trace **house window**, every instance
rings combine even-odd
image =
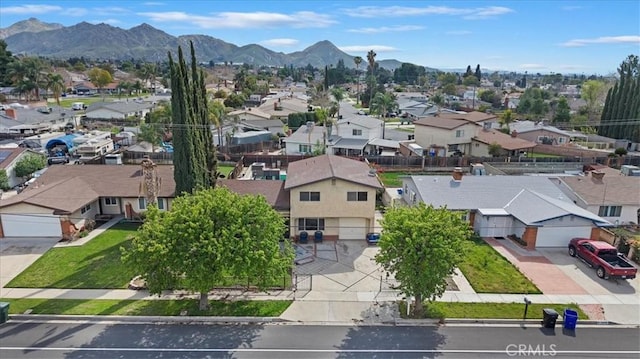
[[[566,143],[566,138],[564,137],[558,137],[557,139],[559,144],[563,144]]]
[[[362,136],[362,130],[360,129],[353,129],[352,131],[352,135],[355,136]]]
[[[347,201],[367,201],[368,199],[368,193],[366,192],[347,192]]]
[[[302,153],[310,153],[312,152],[312,148],[311,145],[301,144],[299,146],[299,152]]]
[[[164,203],[164,199],[160,198],[158,198],[157,201],[157,208],[161,210],[164,210],[165,208]]]
[[[138,206],[140,210],[142,210],[146,209],[146,199],[144,198],[139,198],[138,201]]]
[[[87,212],[91,210],[91,206],[92,205],[88,204],[81,209],[81,214],[85,214]]]
[[[598,215],[602,217],[620,217],[621,215],[621,206],[600,206]]]
[[[310,231],[325,230],[325,223],[324,218],[299,218],[298,221],[298,230],[301,231]]]
[[[464,136],[464,130],[456,130],[456,138],[459,138]]]
[[[300,192],[300,201],[320,201],[320,192]]]
[[[109,206],[113,206],[117,205],[117,199],[114,197],[106,197],[104,201],[105,205]]]

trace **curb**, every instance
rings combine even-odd
[[[116,322],[137,324],[144,323],[152,323],[159,324],[163,323],[182,324],[215,324],[238,323],[254,324],[271,323],[287,323],[289,321],[276,317],[245,317],[211,316],[116,316],[68,315],[27,314],[13,314],[9,316],[9,321],[13,320],[26,322],[33,321],[79,321],[99,323],[104,322]]]

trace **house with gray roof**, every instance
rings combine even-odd
[[[86,110],[85,114],[87,118],[96,120],[103,119],[110,120],[108,119],[123,120],[132,117],[142,118],[155,107],[154,103],[138,101],[116,101],[112,102],[101,102],[90,104]]]
[[[509,127],[515,137],[526,140],[542,144],[555,145],[559,146],[566,145],[574,138],[579,138],[584,140],[588,137],[578,132],[565,131],[541,122],[527,121],[517,121],[509,125]]]
[[[311,122],[299,127],[294,133],[287,137],[282,139],[285,144],[285,154],[290,155],[310,154],[314,152],[315,148],[319,146],[320,149],[324,149],[327,141],[327,129],[323,126]]]
[[[402,199],[410,206],[421,202],[436,207],[443,207],[464,213],[476,233],[483,237],[505,238],[510,235],[518,236],[526,242],[529,249],[540,247],[566,247],[570,239],[574,237],[597,238],[600,227],[612,226],[610,222],[601,217],[578,206],[547,177],[529,176],[463,176],[461,169],[457,169],[452,176],[410,176],[403,179]]]
[[[80,117],[71,110],[56,106],[41,107],[35,107],[7,108],[0,112],[0,132],[18,134],[33,135],[52,130],[57,130],[65,127],[67,123],[77,124]]]

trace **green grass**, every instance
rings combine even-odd
[[[408,176],[409,174],[405,172],[381,172],[383,173],[379,173],[379,175],[385,187],[402,187],[402,180],[398,177],[404,176]]]
[[[425,304],[425,312],[422,318],[433,318],[437,319],[456,318],[489,319],[522,319],[525,307],[524,303],[472,303],[450,302],[433,302]],[[538,319],[542,320],[544,308],[552,308],[562,316],[565,308],[572,309],[578,313],[578,319],[586,320],[589,317],[575,304],[529,304],[526,319]],[[406,319],[406,302],[403,301],[399,303],[399,309],[402,316]]]
[[[280,300],[258,301],[210,301],[210,308],[206,311],[199,311],[197,299],[167,300],[87,300],[65,299],[18,299],[2,298],[0,301],[10,302],[10,314],[21,314],[31,308],[31,314],[85,315],[117,315],[140,316],[178,316],[183,311],[187,311],[188,316],[246,316],[269,317],[281,315],[290,305],[291,301]]]
[[[532,152],[527,155],[527,157],[536,158],[561,158],[564,156],[555,155],[551,154],[535,153]]]
[[[8,283],[7,287],[40,288],[72,288],[95,289],[126,288],[129,282],[136,274],[126,268],[122,263],[120,259],[121,254],[120,247],[126,244],[128,237],[135,233],[138,226],[134,224],[118,224],[81,246],[61,248],[53,248],[48,251],[29,267]]]
[[[232,172],[235,167],[230,165],[219,165],[217,168],[218,172],[219,172],[226,177],[224,178],[229,178],[229,174]]]
[[[96,102],[103,102],[103,96],[99,96],[97,97],[83,97],[65,98],[60,100],[60,106],[68,108],[72,106],[73,103],[77,102],[81,102],[88,106],[89,105]],[[104,100],[105,101],[110,102],[108,101],[113,101],[113,98],[107,96],[106,100]]]
[[[540,290],[512,264],[489,245],[481,239],[476,238],[465,242],[464,257],[463,262],[458,266],[473,288],[478,293],[508,293],[541,294]]]

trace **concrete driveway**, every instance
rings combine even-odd
[[[2,297],[4,292],[4,286],[16,276],[28,267],[47,251],[55,245],[61,239],[52,237],[50,238],[4,238],[0,239],[0,297]]]

